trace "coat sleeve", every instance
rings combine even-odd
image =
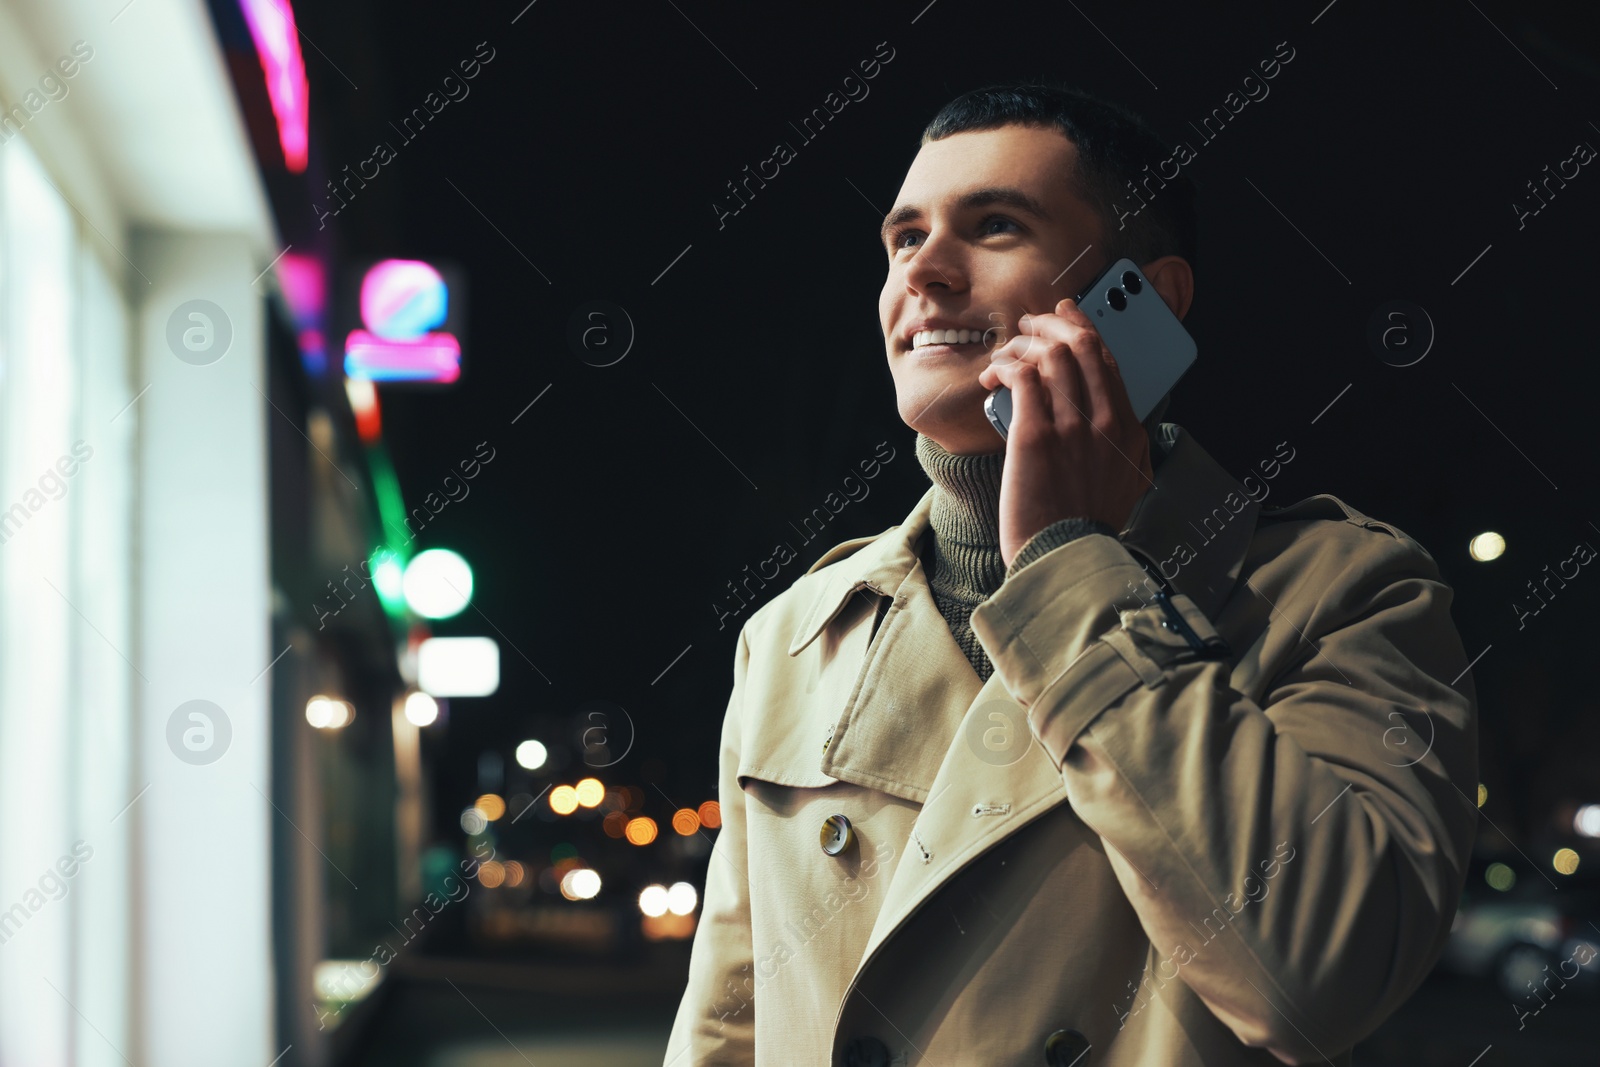
[[[721,729],[718,789],[721,826],[710,854],[698,923],[693,938],[687,985],[676,1012],[663,1067],[686,1067],[746,1065],[754,1063],[754,986],[752,934],[748,878],[747,831],[743,792],[736,778],[740,757],[742,703],[749,658],[747,628],[741,630],[734,666],[734,682]]]
[[[1146,583],[1146,571],[1116,538],[1096,533],[1062,544],[1017,572],[974,612],[972,623],[1010,694],[1028,710],[1031,731],[1060,769],[1072,808],[1106,843],[1108,860],[1161,961],[1139,988],[1178,977],[1248,1046],[1266,1048],[1286,1064],[1319,1063],[1366,1037],[1417,988],[1443,949],[1459,897],[1476,824],[1476,702],[1462,645],[1448,613],[1453,594],[1420,544],[1386,532],[1330,523],[1313,554],[1271,605],[1267,636],[1249,654],[1262,656],[1261,703],[1232,688],[1227,658],[1202,658],[1181,628],[1163,626],[1166,609],[1128,592]],[[1218,634],[1189,597],[1179,592],[1170,600],[1201,642]],[[1234,594],[1266,598],[1253,587]]]

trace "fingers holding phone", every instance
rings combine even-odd
[[[1080,347],[1094,349],[1096,357],[1091,363],[1079,363],[1085,397],[1106,397],[1108,412],[1116,407],[1113,399],[1119,392],[1127,399],[1136,422],[1144,420],[1196,360],[1196,344],[1155,288],[1130,259],[1114,261],[1075,301],[1063,301],[1054,313],[1029,317],[1018,326],[1022,336],[1052,337],[1071,347],[1073,336],[1081,336]],[[1002,379],[979,380],[995,390],[985,402],[985,411],[1000,437],[1007,438],[1011,422],[1013,402]],[[1021,350],[1011,350],[1007,344],[1006,357],[1015,359]],[[1083,402],[1068,392],[1079,408],[1089,410]],[[1081,332],[1087,328],[1093,342]]]

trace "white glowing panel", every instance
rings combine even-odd
[[[488,696],[497,691],[499,679],[499,655],[497,642],[487,637],[434,637],[421,642],[417,656],[418,685],[421,689],[436,697]]]

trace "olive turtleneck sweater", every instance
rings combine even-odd
[[[1028,540],[1007,569],[999,549],[999,500],[1005,451],[982,455],[953,455],[926,435],[918,433],[915,454],[934,487],[930,516],[930,536],[924,536],[920,555],[937,605],[957,643],[981,679],[987,681],[994,669],[969,624],[973,610],[998,590],[1003,581],[1045,553],[1087,533],[1098,532],[1114,537],[1120,532],[1099,521],[1074,517],[1051,524]]]

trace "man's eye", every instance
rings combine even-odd
[[[891,236],[890,243],[891,248],[897,250],[904,247],[909,247],[902,243],[903,239],[908,236],[916,236],[918,231],[903,228],[893,231]]]
[[[1001,233],[1015,232],[1021,228],[1013,219],[1000,215],[993,215],[984,219],[979,225],[979,234],[985,236]],[[920,236],[920,231],[907,228],[903,228],[892,231],[889,243],[891,250],[898,250],[912,246],[903,243],[907,237]],[[1011,229],[991,230],[990,227],[998,224]]]

